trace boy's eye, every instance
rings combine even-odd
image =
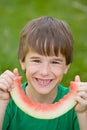
[[[40,63],[40,60],[36,60],[38,59],[34,60],[33,61],[33,62]]]
[[[52,64],[61,64],[57,61],[52,61]]]

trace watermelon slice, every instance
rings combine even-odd
[[[57,102],[53,104],[45,104],[33,102],[30,98],[29,100],[29,96],[28,98],[26,94],[25,96],[24,90],[22,89],[21,82],[21,78],[22,77],[18,76],[14,79],[14,84],[13,82],[14,87],[11,91],[10,93],[12,98],[17,106],[24,112],[29,115],[36,118],[43,119],[52,119],[60,116],[66,113],[67,112],[76,105],[76,102],[74,98],[75,98],[77,92],[78,86],[78,82],[76,82],[72,81],[70,84],[70,90],[68,94],[67,94],[61,99]]]

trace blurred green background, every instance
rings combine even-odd
[[[52,16],[63,20],[67,22],[69,25],[73,34],[74,40],[74,60],[69,70],[67,75],[64,76],[62,83],[63,84],[67,86],[68,86],[70,81],[73,80],[74,80],[75,75],[79,74],[81,76],[81,80],[86,81],[87,81],[87,0],[41,0],[0,0],[0,74],[7,69],[10,69],[11,71],[16,67],[18,67],[20,73],[23,77],[23,80],[25,80],[25,78],[23,73],[21,70],[19,62],[17,56],[17,51],[20,33],[21,30],[28,21],[34,18],[42,16]]]

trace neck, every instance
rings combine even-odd
[[[26,95],[35,102],[46,103],[50,103],[48,104],[53,103],[54,99],[56,98],[57,92],[57,87],[54,88],[50,93],[46,94],[40,94],[35,91],[35,90],[29,88],[31,87],[27,86],[26,89]]]

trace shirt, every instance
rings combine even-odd
[[[4,118],[3,126],[2,130],[52,130],[50,129],[55,130],[80,130],[77,117],[74,109],[69,110],[68,112],[61,116],[57,118],[53,119],[46,119],[48,120],[42,119],[37,119],[30,116],[26,114],[17,107],[12,99],[11,99],[7,107]],[[69,92],[69,88],[67,88],[59,84],[58,87],[58,93],[54,101],[55,102],[56,102],[60,99],[66,94]],[[24,92],[27,84],[25,83],[24,83],[23,86]]]

